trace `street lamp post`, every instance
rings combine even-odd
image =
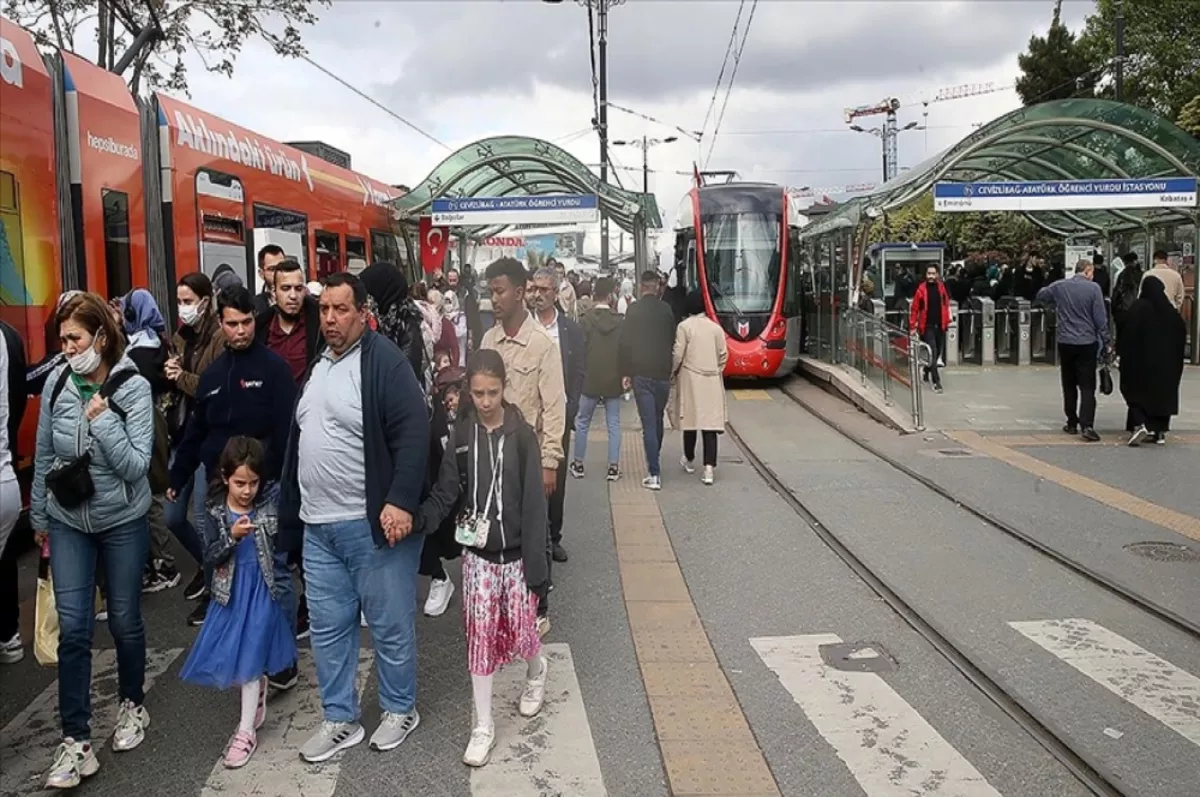
[[[664,138],[651,138],[644,135],[641,140],[634,139],[628,140],[615,140],[611,143],[615,146],[632,146],[641,149],[643,153],[643,193],[649,194],[648,179],[649,170],[648,159],[648,153],[650,148],[658,145],[672,143],[678,140],[678,136],[668,136]]]
[[[882,144],[883,178],[885,183],[898,175],[897,133],[913,130],[925,130],[925,127],[914,121],[898,128],[894,126],[877,127],[866,129],[858,125],[850,125],[850,130],[875,136],[881,140]]]

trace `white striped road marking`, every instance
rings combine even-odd
[[[1072,618],[1066,619],[1008,623],[1012,628],[1099,684],[1181,735],[1196,745],[1200,745],[1200,679],[1091,620]]]
[[[297,685],[287,693],[271,695],[268,700],[266,721],[258,733],[258,747],[251,761],[242,769],[230,770],[225,768],[221,759],[216,762],[200,797],[251,795],[255,797],[332,797],[337,785],[342,755],[318,764],[308,764],[299,758],[299,749],[318,728],[323,720],[323,711],[311,651],[301,648],[298,666],[300,675]],[[362,694],[374,660],[373,650],[360,649],[356,680],[356,692]],[[237,690],[232,690],[226,699],[237,701]]]
[[[573,797],[607,797],[591,731],[569,646],[562,642],[542,646],[550,665],[544,704],[539,716],[531,719],[522,718],[517,711],[517,703],[525,685],[525,662],[513,664],[496,674],[493,692],[493,711],[497,740],[489,765],[471,772],[470,783],[471,797],[517,797],[521,795],[569,795]],[[469,728],[463,728],[461,741],[464,751],[469,735]]]
[[[876,673],[839,671],[825,664],[819,652],[821,646],[843,642],[834,633],[798,636],[750,639],[750,644],[834,750],[869,797],[910,797],[914,794],[954,797],[1001,797],[985,778]]]
[[[57,680],[34,699],[6,725],[0,735],[0,794],[10,797],[40,794],[56,748],[62,739],[58,711],[58,684]],[[92,712],[92,738],[96,745],[107,744],[115,729],[118,705],[116,652],[112,649],[93,651]],[[155,681],[181,653],[183,649],[147,649],[144,691],[148,694]],[[152,725],[146,734],[153,735],[156,720],[152,712]]]

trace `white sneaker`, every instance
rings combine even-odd
[[[540,674],[533,678],[527,679],[525,687],[519,702],[518,709],[521,716],[528,718],[535,716],[540,712],[544,702],[545,688],[548,672],[548,660],[542,655],[539,659],[541,669]]]
[[[424,608],[424,615],[431,617],[437,617],[442,615],[446,610],[455,590],[454,584],[448,577],[444,579],[436,579],[431,581],[429,592]]]
[[[1134,430],[1128,442],[1128,446],[1133,447],[1138,447],[1150,434],[1145,426],[1141,425]]]
[[[70,738],[65,738],[58,748],[53,763],[46,780],[46,789],[68,789],[77,787],[85,777],[90,777],[98,771],[99,765],[90,742],[86,741],[77,742]]]
[[[463,763],[472,767],[482,767],[488,763],[491,752],[495,745],[496,741],[494,726],[483,726],[472,730],[469,742],[463,757]]]
[[[360,628],[368,628],[368,622],[365,616],[365,612],[360,612]]]
[[[120,707],[112,744],[113,750],[122,752],[132,750],[142,743],[145,734],[145,730],[150,724],[150,716],[144,706],[136,706],[129,700],[124,700]]]
[[[642,483],[643,487],[653,491],[657,491],[661,490],[661,480],[659,476],[648,476],[643,478]]]
[[[684,471],[689,474],[695,473],[695,469],[694,460],[690,460],[685,457],[681,457],[680,463]]]
[[[20,662],[24,656],[24,652],[21,638],[19,632],[10,639],[6,641],[0,642],[0,664],[14,664]]]
[[[703,484],[711,486],[714,481],[714,467],[709,465],[705,465],[701,480]]]
[[[97,612],[95,616],[95,621],[98,623],[104,623],[108,621],[108,614],[106,601],[101,606],[101,607]]]
[[[551,626],[548,616],[538,616],[536,623],[539,638],[544,638],[549,633]]]

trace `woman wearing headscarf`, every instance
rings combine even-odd
[[[122,322],[127,341],[126,353],[150,385],[156,404],[173,389],[173,382],[166,378],[164,369],[169,353],[169,344],[166,335],[166,324],[150,291],[138,288],[120,299]],[[157,592],[177,586],[182,579],[170,549],[170,534],[165,519],[164,494],[169,485],[169,477],[161,468],[155,469],[152,462],[149,478],[152,495],[148,516],[150,531],[150,552],[143,578],[143,592]],[[156,446],[161,442],[165,454],[166,439],[160,441],[156,438]],[[165,464],[165,455],[160,461]]]
[[[1128,407],[1127,426],[1133,430],[1128,445],[1137,446],[1146,439],[1160,444],[1165,442],[1171,416],[1179,413],[1179,390],[1182,377],[1187,333],[1186,324],[1167,296],[1162,281],[1148,275],[1141,283],[1141,296],[1129,306],[1124,315],[1121,334],[1116,341],[1120,362],[1120,389]]]
[[[468,320],[459,298],[454,290],[448,290],[443,297],[443,314],[453,326],[457,342],[458,356],[454,364],[461,367],[466,363],[468,340]]]
[[[698,431],[703,440],[703,484],[712,485],[717,458],[717,436],[725,429],[726,411],[723,372],[728,356],[725,336],[721,327],[706,316],[703,295],[697,289],[688,295],[685,305],[686,319],[677,326],[673,354],[673,375],[676,380],[679,424],[684,433],[684,454],[681,464],[687,473],[693,473]]]
[[[425,347],[421,328],[422,316],[409,296],[409,285],[405,276],[395,264],[381,260],[363,270],[359,276],[368,291],[368,306],[375,320],[378,331],[397,345],[409,360],[418,379],[426,387],[431,383],[425,374],[430,361],[424,354]]]
[[[443,295],[439,290],[431,290],[428,294],[427,304],[436,311],[439,329],[439,336],[433,348],[435,363],[444,354],[449,358],[452,368],[461,365],[459,344],[455,325],[448,317],[446,313],[445,296],[452,296],[452,294]]]
[[[622,280],[620,285],[619,298],[617,304],[617,312],[621,315],[625,315],[630,305],[635,301],[633,280],[627,277]]]

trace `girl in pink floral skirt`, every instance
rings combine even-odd
[[[548,585],[547,509],[543,490],[540,455],[536,435],[516,407],[504,401],[505,366],[498,352],[482,349],[471,356],[467,370],[468,400],[462,402],[457,422],[449,436],[437,484],[421,509],[422,529],[435,530],[456,504],[461,506],[456,522],[456,540],[463,545],[463,602],[468,650],[468,668],[472,676],[475,723],[462,761],[475,768],[486,764],[496,742],[492,713],[493,673],[518,658],[526,662],[526,685],[517,706],[522,717],[534,717],[542,708],[548,668],[537,629],[537,606]]]

